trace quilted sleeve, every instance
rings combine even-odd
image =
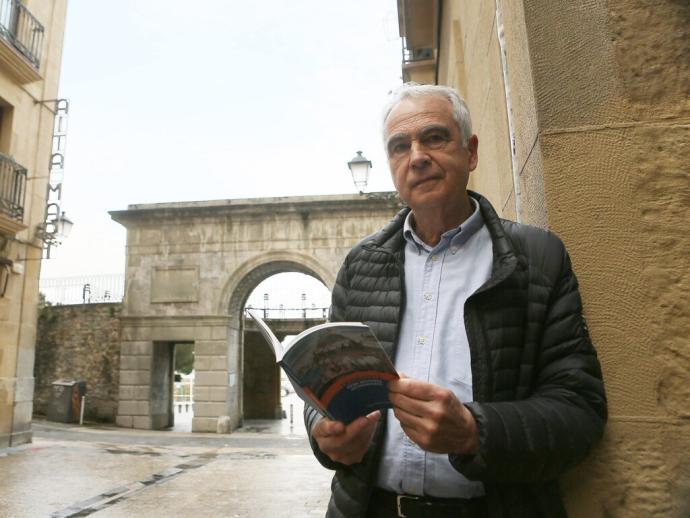
[[[480,453],[474,456],[450,455],[450,461],[456,469],[471,479],[497,483],[539,483],[556,478],[568,468],[580,462],[602,435],[607,416],[607,406],[601,369],[582,314],[582,305],[576,278],[571,268],[570,260],[561,242],[561,268],[548,304],[539,355],[537,359],[534,389],[530,397],[524,400],[486,403],[473,402],[466,405],[476,419],[480,435]]]

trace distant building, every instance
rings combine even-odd
[[[45,238],[49,174],[53,147],[53,134],[66,12],[66,0],[0,0],[0,448],[31,442],[31,423],[34,382],[33,374],[38,300],[39,296],[38,283]]]

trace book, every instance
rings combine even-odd
[[[388,395],[388,382],[399,377],[391,361],[369,326],[358,322],[342,322],[321,324],[310,328],[299,334],[284,347],[257,311],[248,310],[248,314],[256,323],[259,331],[273,349],[277,362],[283,369],[298,395],[308,404],[315,408],[324,416],[348,424],[357,418],[378,410],[392,407]]]

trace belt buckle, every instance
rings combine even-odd
[[[402,503],[403,499],[415,500],[419,500],[421,498],[417,496],[407,495],[402,494],[404,495],[396,495],[397,513],[399,518],[406,518],[407,515],[403,514],[402,509]]]

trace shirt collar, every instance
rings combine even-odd
[[[416,233],[413,227],[413,212],[410,211],[405,219],[403,227],[403,235],[408,244],[414,245],[420,254],[423,250],[430,252],[433,250],[440,250],[447,247],[456,250],[466,242],[484,225],[483,218],[479,209],[479,204],[474,198],[469,197],[474,209],[472,213],[462,224],[443,233],[440,241],[435,247],[431,247],[422,241]]]

